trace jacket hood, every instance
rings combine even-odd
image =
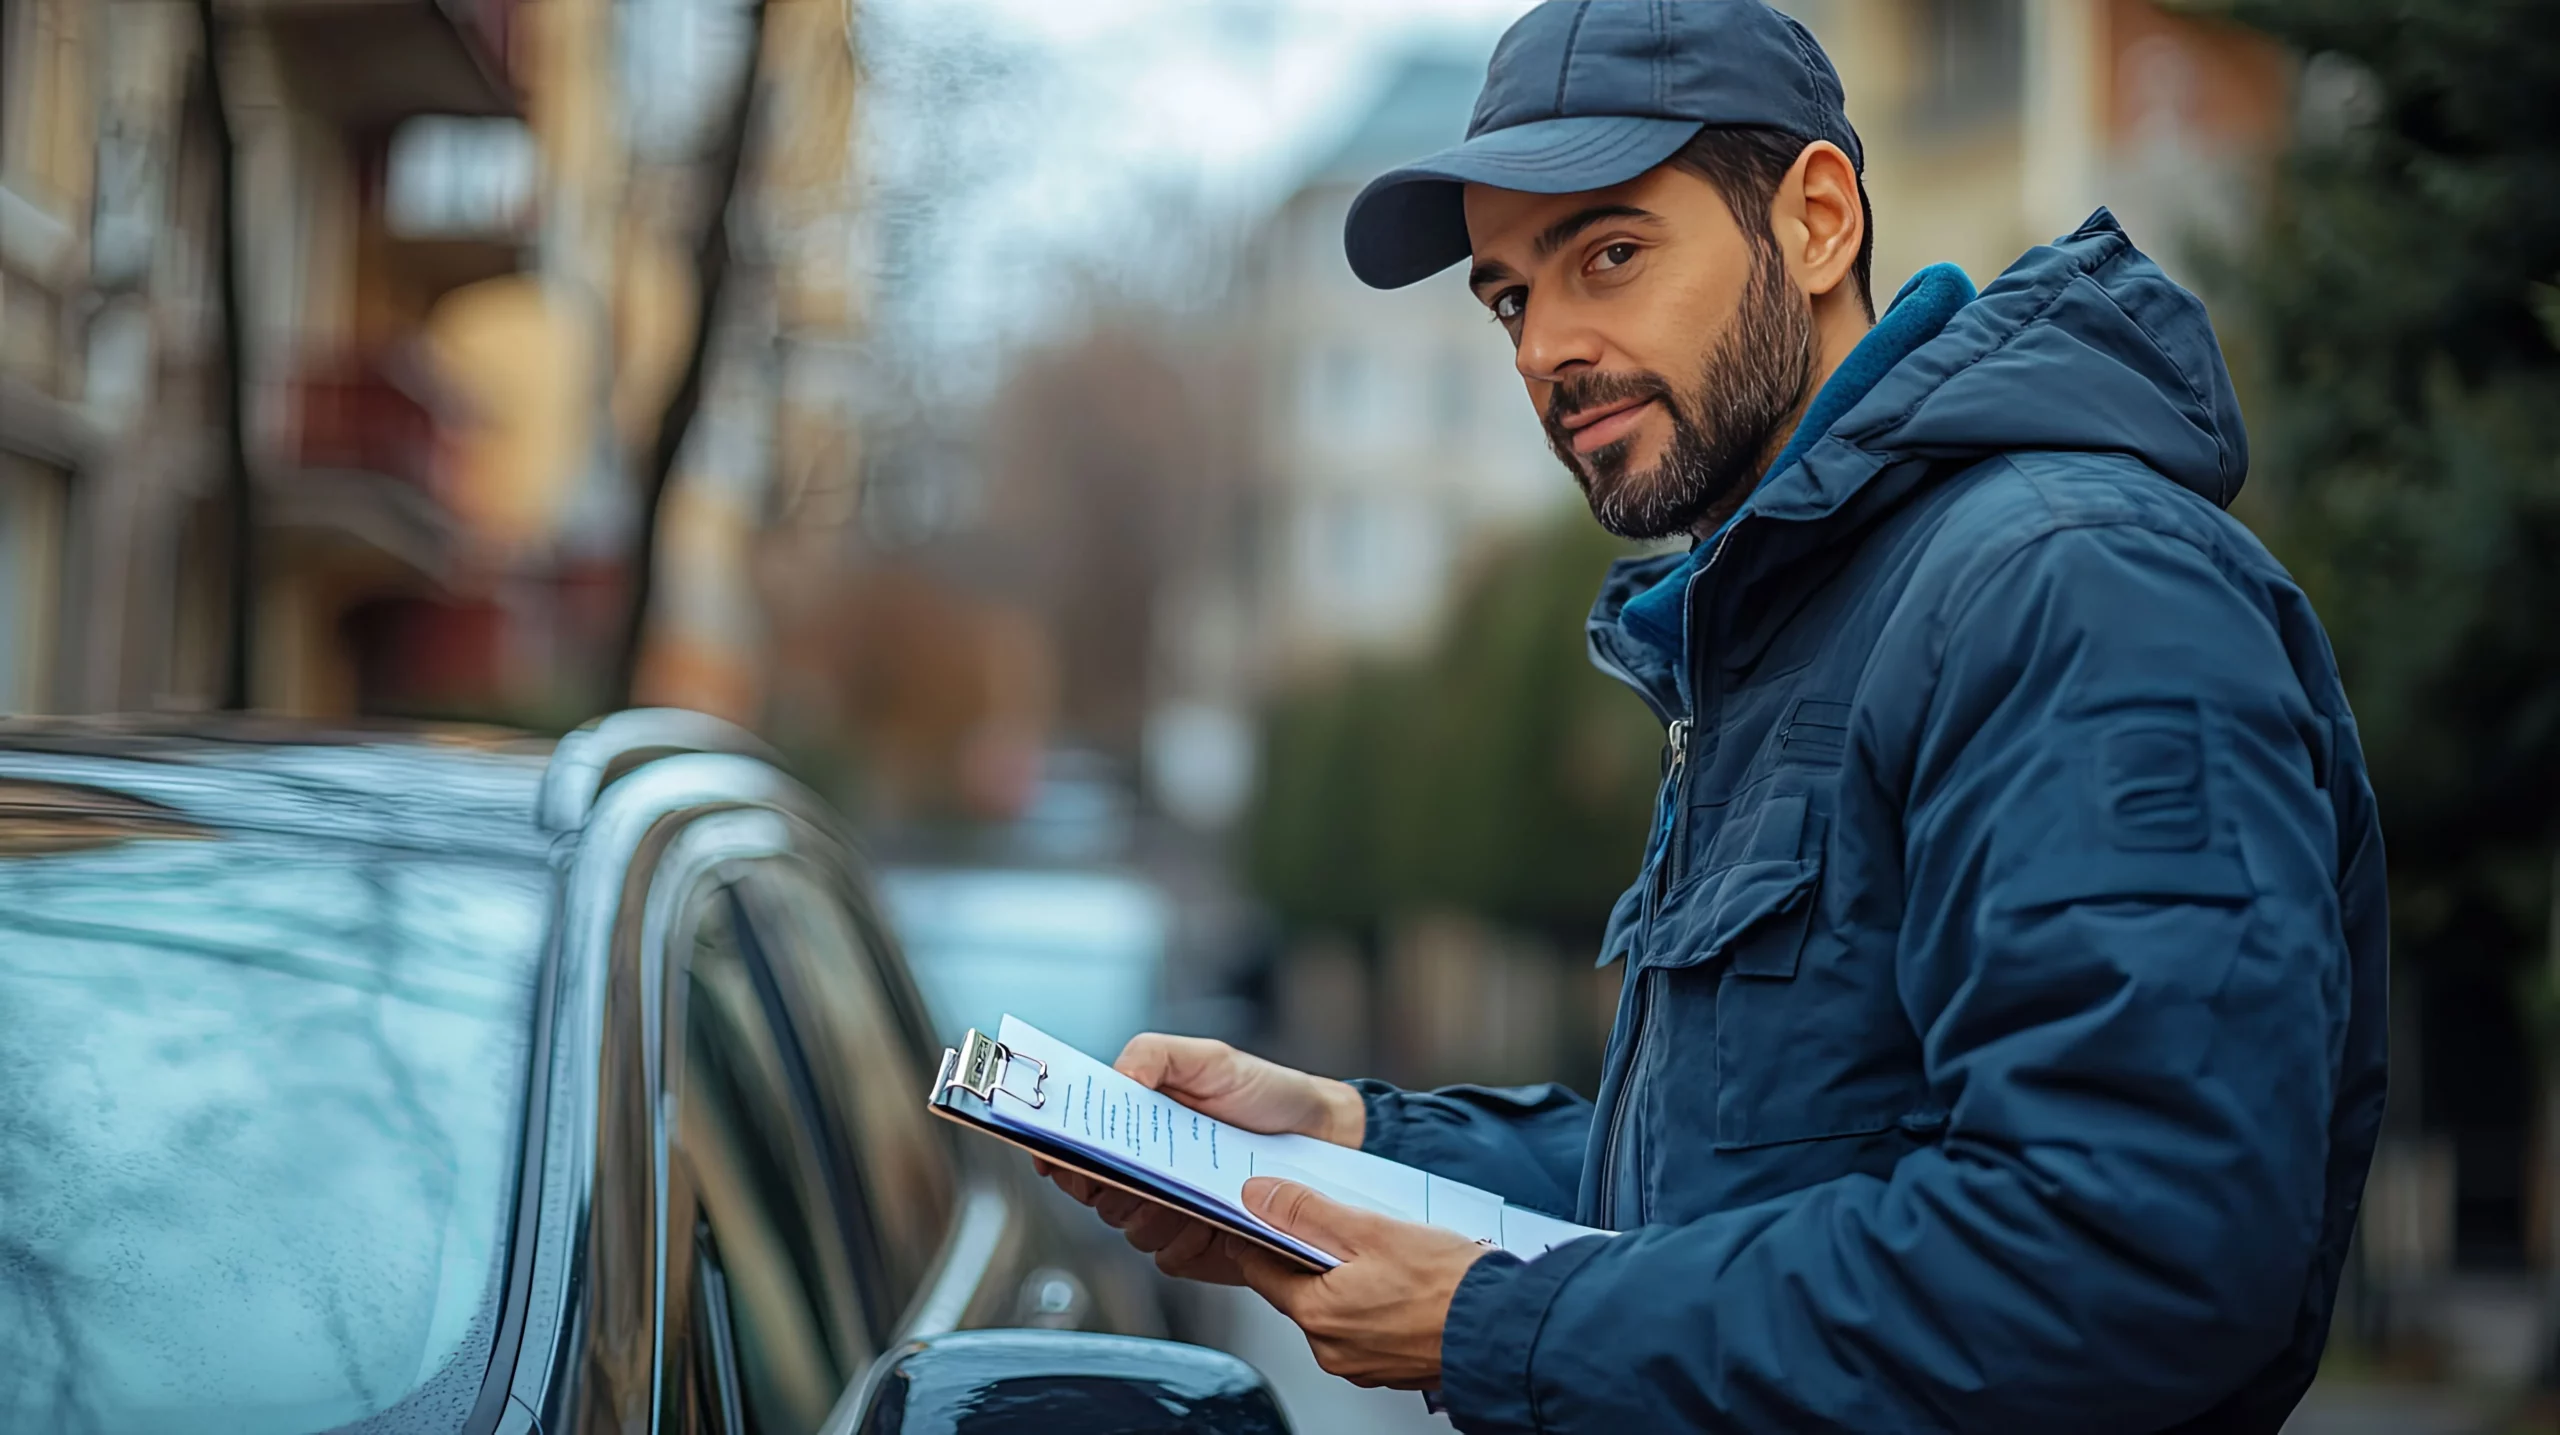
[[[2126,454],[2223,507],[2238,493],[2248,464],[2245,429],[2229,374],[2202,303],[2135,248],[2111,213],[2101,208],[2075,233],[2029,251],[1884,377],[1791,467],[1768,477],[1746,510],[1778,518],[1812,518],[1836,508],[1877,471],[1898,459],[1963,460],[2021,451],[2082,451]]]
[[[2231,379],[2202,303],[2136,249],[2112,214],[2102,208],[2071,235],[2029,251],[1883,375],[1817,437],[1797,436],[1735,520],[1818,521],[1849,510],[1874,511],[1937,470],[2010,452],[2073,451],[2129,455],[2164,476],[2224,507],[2237,495],[2248,465],[2245,430]],[[1590,635],[1595,660],[1637,687],[1659,710],[1683,705],[1676,688],[1686,668],[1678,653],[1662,651],[1659,632],[1624,622],[1629,601],[1682,571],[1685,555],[1659,555],[1614,566],[1591,616]]]

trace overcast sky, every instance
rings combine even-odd
[[[934,207],[883,263],[894,309],[945,354],[983,353],[1049,330],[1074,302],[1068,275],[1099,272],[1144,289],[1153,264],[1174,261],[1147,217],[1186,212],[1213,229],[1266,209],[1361,113],[1396,60],[1418,47],[1483,56],[1528,0],[862,0],[874,105],[867,120],[878,170],[912,189],[949,180],[957,199]],[[955,63],[986,55],[998,74],[956,85],[941,77]]]

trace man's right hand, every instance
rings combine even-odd
[[[1241,1129],[1255,1132],[1302,1134],[1357,1149],[1365,1132],[1365,1108],[1359,1092],[1348,1084],[1285,1067],[1211,1039],[1144,1033],[1130,1040],[1114,1064],[1122,1074],[1193,1109]]]
[[[1357,1149],[1365,1132],[1365,1106],[1358,1091],[1346,1083],[1287,1068],[1210,1039],[1144,1033],[1130,1040],[1114,1065],[1122,1074],[1191,1108],[1246,1131],[1303,1134]],[[1133,1246],[1152,1255],[1167,1274],[1225,1284],[1242,1284],[1241,1275],[1226,1255],[1215,1228],[1181,1213],[1044,1162],[1034,1162],[1039,1171],[1123,1233]]]

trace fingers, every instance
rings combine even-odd
[[[1183,1279],[1232,1287],[1242,1286],[1244,1281],[1234,1262],[1226,1257],[1223,1236],[1217,1229],[1195,1221],[1154,1257],[1158,1269],[1167,1275]]]
[[[1121,1230],[1126,1240],[1139,1251],[1153,1256],[1159,1269],[1170,1276],[1227,1285],[1243,1284],[1242,1278],[1220,1248],[1221,1233],[1216,1227],[1178,1210],[1105,1187],[1094,1206],[1108,1223]]]
[[[1216,1228],[1203,1221],[1191,1220],[1183,1223],[1182,1227],[1156,1253],[1158,1266],[1169,1273],[1178,1274],[1185,1268],[1196,1267],[1218,1250],[1223,1234]]]
[[[1115,1228],[1125,1230],[1141,1208],[1149,1204],[1139,1197],[1113,1187],[1099,1187],[1089,1204],[1104,1221]]]
[[[1235,1282],[1253,1290],[1276,1310],[1304,1330],[1318,1310],[1323,1296],[1322,1276],[1249,1240],[1222,1235],[1219,1242],[1224,1260],[1235,1271]]]
[[[1154,1254],[1164,1250],[1189,1229],[1202,1224],[1186,1214],[1161,1205],[1150,1204],[1135,1213],[1122,1230],[1130,1244],[1145,1253]]]
[[[1315,1278],[1253,1242],[1221,1233],[1218,1242],[1222,1254],[1236,1269],[1242,1283],[1253,1290],[1285,1315],[1293,1316],[1303,1299],[1303,1286]]]
[[[1073,1199],[1088,1206],[1093,1205],[1097,1191],[1107,1188],[1089,1178],[1066,1168],[1035,1159],[1035,1169]]]
[[[1117,1071],[1152,1089],[1205,1097],[1217,1095],[1233,1084],[1233,1065],[1238,1053],[1226,1043],[1210,1039],[1143,1033],[1131,1039],[1113,1065]]]
[[[1371,1238],[1389,1218],[1329,1199],[1301,1183],[1257,1176],[1246,1183],[1243,1192],[1245,1207],[1272,1226],[1347,1261],[1373,1245]]]

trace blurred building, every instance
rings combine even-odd
[[[633,519],[635,474],[692,334],[692,254],[716,180],[702,160],[744,54],[742,9],[709,1],[215,0],[216,54],[234,164],[255,550],[253,705],[319,715],[396,712],[576,719],[614,625]],[[120,710],[212,702],[228,648],[217,133],[197,10],[141,0],[1,0],[0,194],[0,709]],[[752,716],[761,687],[751,540],[777,512],[818,513],[853,462],[836,368],[861,311],[852,269],[854,51],[845,0],[773,0],[765,27],[768,59],[705,403],[672,485],[659,631],[645,679],[656,697]]]
[[[221,369],[217,307],[216,140],[196,15],[187,7],[116,0],[6,0],[5,111],[0,117],[0,303],[6,309],[6,408],[0,408],[8,598],[0,606],[0,704],[16,709],[126,707],[205,700],[222,656]],[[253,396],[246,423],[259,474],[261,688],[280,706],[337,708],[353,679],[341,628],[367,600],[438,583],[451,559],[452,515],[441,485],[440,395],[405,350],[426,305],[509,253],[450,254],[401,243],[382,226],[379,203],[388,136],[414,115],[506,116],[516,104],[507,73],[510,3],[450,8],[424,0],[355,8],[248,0],[222,7],[222,51],[243,222],[243,317]]]
[[[1488,323],[1454,270],[1397,292],[1371,290],[1352,275],[1343,258],[1341,233],[1350,200],[1378,172],[1461,139],[1482,77],[1482,60],[1422,55],[1392,72],[1371,106],[1265,222],[1251,246],[1242,289],[1243,323],[1257,358],[1255,464],[1259,477],[1256,648],[1277,674],[1363,651],[1413,651],[1428,642],[1463,561],[1490,533],[1513,530],[1569,499],[1575,489],[1546,448],[1500,333]]]
[[[2150,0],[1790,0],[1782,6],[1813,28],[1841,72],[1851,118],[1865,143],[1877,238],[1879,301],[1926,263],[1953,260],[1985,284],[2026,248],[2071,230],[2101,203],[2112,207],[2139,244],[2175,268],[2197,239],[2235,236],[2251,215],[2268,166],[2290,134],[2292,60],[2263,36],[2209,17],[2173,13]]]

